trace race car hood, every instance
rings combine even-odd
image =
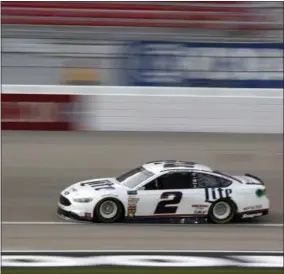
[[[108,194],[115,193],[119,190],[117,189],[122,189],[126,190],[127,189],[125,186],[121,185],[117,182],[115,178],[101,178],[97,179],[91,179],[78,182],[74,184],[73,184],[62,191],[62,195],[68,196],[72,198],[87,197],[91,197],[102,194]]]
[[[264,185],[263,181],[259,178],[253,175],[249,174],[244,174],[246,175],[238,176],[232,176],[235,178],[239,180],[243,183],[249,185]]]

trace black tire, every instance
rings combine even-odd
[[[232,200],[228,199],[223,199],[217,201],[212,204],[209,210],[208,217],[208,218],[212,223],[217,224],[225,224],[229,223],[235,219],[237,208],[235,204]],[[216,206],[220,206],[221,204],[226,207],[227,207],[227,212],[223,218],[219,216],[217,216],[215,211],[216,207]]]
[[[122,219],[124,210],[123,209],[123,205],[117,199],[111,198],[106,198],[102,200],[96,205],[96,206],[94,210],[94,216],[93,220],[94,222],[107,223],[114,223]],[[111,204],[116,206],[116,212],[112,213],[115,214],[112,216],[111,214],[109,217],[103,216],[102,209],[102,207],[106,205],[108,202],[109,206]]]

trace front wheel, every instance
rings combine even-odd
[[[234,219],[236,212],[236,207],[232,200],[220,200],[212,204],[212,205],[209,210],[208,217],[210,221],[216,224],[226,224],[230,222]]]
[[[94,210],[94,221],[97,221],[103,223],[113,223],[118,221],[121,217],[123,213],[122,205],[116,199],[106,198],[98,203]]]

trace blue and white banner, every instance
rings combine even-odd
[[[283,88],[283,43],[277,43],[182,43],[160,42],[139,41],[137,42],[131,42],[126,45],[124,54],[123,75],[125,85],[142,86],[176,86],[199,87],[219,87],[242,88]]]

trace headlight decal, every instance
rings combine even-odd
[[[88,203],[92,201],[94,199],[90,198],[74,198],[73,201],[79,203]]]

